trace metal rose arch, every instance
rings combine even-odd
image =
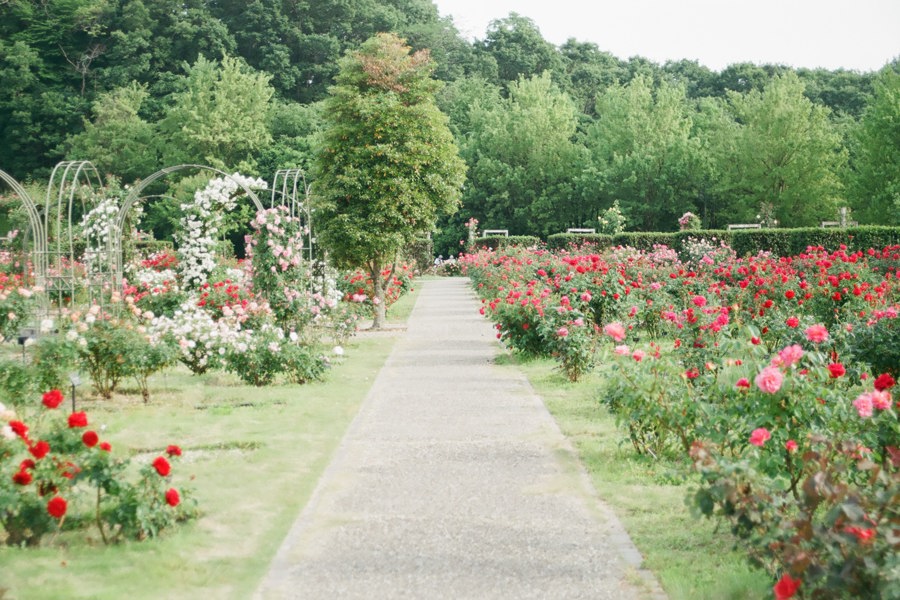
[[[256,193],[231,175],[217,168],[205,165],[193,164],[182,164],[164,168],[152,174],[135,185],[124,199],[117,215],[113,229],[114,242],[113,247],[118,248],[118,252],[115,253],[114,281],[112,283],[112,289],[121,290],[124,276],[124,269],[122,247],[122,239],[127,219],[134,205],[142,199],[141,193],[151,184],[176,172],[186,170],[194,170],[207,171],[233,181],[244,190],[253,203],[257,211],[261,211],[265,208]]]

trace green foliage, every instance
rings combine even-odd
[[[269,83],[271,76],[251,71],[241,59],[225,56],[221,62],[207,60],[201,56],[188,70],[180,90],[173,97],[174,104],[159,125],[160,131],[166,138],[162,148],[164,164],[201,163],[228,170],[253,171],[253,165],[246,158],[260,151],[272,140],[266,121],[270,101],[274,92]]]
[[[608,205],[613,199],[620,201],[624,213],[637,228],[645,230],[671,230],[678,218],[686,211],[692,210],[704,174],[700,153],[700,141],[692,132],[692,122],[683,88],[663,82],[654,89],[651,79],[640,76],[626,84],[609,87],[596,101],[597,121],[587,129],[584,141],[591,155],[590,168],[582,177],[583,195],[600,194]]]
[[[149,93],[146,87],[133,82],[129,85],[100,95],[93,105],[93,120],[85,122],[83,131],[68,139],[68,157],[92,161],[102,173],[117,173],[124,182],[131,182],[148,176],[160,168],[158,140],[154,124],[147,122],[140,113]]]
[[[109,399],[122,379],[129,376],[136,375],[139,381],[147,382],[142,373],[150,374],[166,365],[169,357],[165,352],[155,352],[146,348],[150,343],[144,336],[126,323],[115,321],[108,318],[98,318],[84,334],[86,344],[79,347],[79,354],[84,368],[90,377],[96,392],[103,398]],[[142,365],[141,361],[150,361]]]
[[[874,93],[855,132],[854,154],[852,158],[854,172],[851,178],[851,187],[854,209],[860,217],[873,222],[894,225],[900,223],[900,67],[887,66],[879,75],[875,82]]]
[[[510,236],[488,236],[477,238],[474,242],[475,248],[485,248],[498,249],[516,246],[527,247],[533,247],[541,245],[541,239],[535,236],[521,235],[512,235]]]
[[[317,163],[316,203],[318,239],[338,265],[366,268],[379,285],[381,280],[376,275],[394,262],[399,252],[419,235],[432,229],[438,216],[456,212],[465,170],[447,125],[447,118],[438,109],[433,96],[440,85],[430,77],[434,66],[425,52],[410,54],[410,48],[394,35],[382,34],[367,41],[358,52],[351,53],[341,61],[337,84],[326,104],[325,115],[328,124]],[[383,288],[376,284],[376,296],[380,302],[375,327],[381,327],[384,319]]]
[[[577,126],[576,110],[570,99],[552,82],[549,72],[526,79],[522,78],[509,85],[507,98],[498,102],[490,99],[472,104],[466,117],[472,127],[462,146],[462,153],[470,168],[464,199],[465,212],[476,216],[485,227],[507,229],[515,234],[545,234],[576,226],[592,226],[600,207],[589,201],[571,202],[575,193],[574,182],[583,165],[584,150],[573,141]]]
[[[706,135],[715,165],[716,188],[720,198],[728,202],[718,210],[727,210],[728,218],[747,224],[762,202],[772,202],[779,223],[794,226],[810,226],[835,214],[840,190],[838,175],[846,160],[846,153],[841,146],[841,138],[829,120],[827,109],[813,104],[803,94],[803,84],[792,72],[775,77],[760,90],[752,90],[745,93],[729,92],[726,111]]]

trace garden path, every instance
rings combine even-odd
[[[631,599],[664,597],[652,577],[640,569],[640,557],[618,520],[598,499],[570,446],[521,372],[494,364],[500,350],[490,323],[478,315],[478,303],[464,278],[446,278],[418,282],[422,289],[405,331],[397,343],[309,502],[284,541],[255,597],[261,599],[288,598],[590,598]]]

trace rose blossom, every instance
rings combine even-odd
[[[97,445],[99,441],[99,435],[94,431],[86,431],[82,436],[82,440],[86,447],[93,447]]]
[[[61,404],[63,400],[63,396],[61,392],[57,389],[53,389],[43,394],[42,399],[43,405],[49,409],[55,409]]]
[[[797,442],[793,440],[789,440],[785,443],[785,447],[788,452],[794,452],[797,450],[798,446]]]
[[[872,405],[879,410],[888,410],[891,406],[892,398],[890,393],[885,390],[878,390],[871,392]]]
[[[756,428],[751,434],[749,439],[749,443],[756,446],[761,447],[765,444],[765,442],[771,438],[770,432],[765,428]]]
[[[741,378],[736,382],[735,386],[739,388],[748,389],[749,389],[751,384],[747,378]]]
[[[646,355],[646,354],[643,350],[637,349],[632,353],[632,357],[635,361],[640,362]]]
[[[891,375],[887,373],[883,373],[876,378],[874,382],[874,386],[876,390],[883,391],[892,388],[896,383],[894,379]]]
[[[630,355],[631,351],[627,345],[618,345],[614,347],[614,352],[619,355],[626,356]]]
[[[773,364],[779,366],[789,367],[794,364],[799,362],[804,353],[802,347],[796,344],[783,348],[779,353],[777,357],[773,360]]]
[[[85,412],[73,412],[68,418],[68,426],[71,428],[75,428],[86,427],[88,423],[87,417]]]
[[[831,378],[838,378],[845,375],[846,371],[844,366],[840,363],[833,363],[828,365],[828,368]]]
[[[766,393],[773,394],[779,391],[783,382],[783,375],[777,367],[771,366],[767,366],[755,377],[755,382],[759,389]]]
[[[817,324],[809,327],[805,332],[807,340],[814,343],[821,343],[827,340],[829,336],[827,328],[823,325]]]
[[[67,504],[66,500],[58,495],[48,501],[47,506],[47,511],[52,518],[61,519],[66,514]]]
[[[563,338],[568,336],[568,329],[565,327],[560,327],[556,332],[557,336]]]
[[[791,316],[785,322],[787,326],[791,328],[795,328],[799,326],[799,320],[796,316]]]
[[[873,410],[873,402],[871,393],[861,393],[853,402],[853,406],[856,408],[860,418],[868,418],[872,416]]]
[[[180,503],[180,496],[177,490],[173,488],[171,488],[165,492],[165,500],[170,506],[175,507]]]
[[[604,326],[603,330],[605,334],[611,337],[614,341],[619,342],[623,341],[626,335],[624,326],[617,322],[613,322],[615,323],[610,323]]]
[[[153,461],[152,465],[160,476],[165,477],[169,475],[171,471],[171,466],[165,457],[160,456]]]
[[[793,579],[788,573],[784,573],[778,582],[773,587],[773,591],[775,596],[775,600],[788,600],[794,597],[802,583],[802,579]]]
[[[43,440],[40,440],[34,444],[29,446],[29,451],[35,458],[39,460],[45,457],[49,453],[50,449],[49,443]]]

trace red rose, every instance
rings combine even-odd
[[[876,390],[881,391],[892,388],[896,384],[895,380],[891,375],[887,373],[883,373],[876,378],[874,382],[874,386]]]
[[[844,366],[840,363],[833,363],[828,365],[828,369],[830,373],[831,378],[838,378],[845,375],[846,371]]]
[[[50,447],[47,441],[40,440],[34,444],[29,446],[29,451],[35,458],[39,460],[45,457],[49,453]]]
[[[173,507],[177,506],[180,502],[180,496],[177,490],[173,488],[171,488],[165,492],[165,499],[168,504]]]
[[[14,474],[12,478],[14,483],[23,486],[30,484],[32,480],[32,476],[29,472],[24,470],[21,470]]]
[[[99,438],[97,433],[91,430],[85,432],[82,436],[82,440],[84,444],[88,447],[93,447],[97,445],[99,441]]]
[[[165,453],[169,456],[182,456],[182,451],[180,447],[176,445],[168,445]]]
[[[106,442],[101,442],[99,445],[100,449],[107,452],[111,452],[111,447],[110,443]]]
[[[33,469],[35,468],[36,464],[33,460],[29,459],[24,459],[20,464],[20,470]]]
[[[153,461],[152,465],[156,470],[160,476],[164,477],[168,476],[171,470],[171,466],[165,457],[160,456]]]
[[[791,317],[790,317],[786,320],[786,324],[788,327],[795,328],[799,326],[799,320],[797,317],[793,316]]]
[[[802,582],[800,579],[793,579],[789,574],[785,573],[773,588],[774,594],[776,600],[787,600],[793,597],[799,589]]]
[[[28,427],[23,422],[19,421],[10,421],[9,425],[13,432],[17,434],[21,438],[25,439],[27,437]]]
[[[65,515],[67,508],[67,503],[65,499],[59,496],[55,496],[47,502],[47,511],[53,518],[60,519]]]
[[[71,428],[75,428],[86,427],[88,424],[86,413],[82,412],[74,412],[69,416],[68,421],[68,426]]]
[[[63,396],[61,392],[57,389],[53,389],[43,394],[42,399],[43,405],[49,409],[55,409],[61,404],[63,400]]]

